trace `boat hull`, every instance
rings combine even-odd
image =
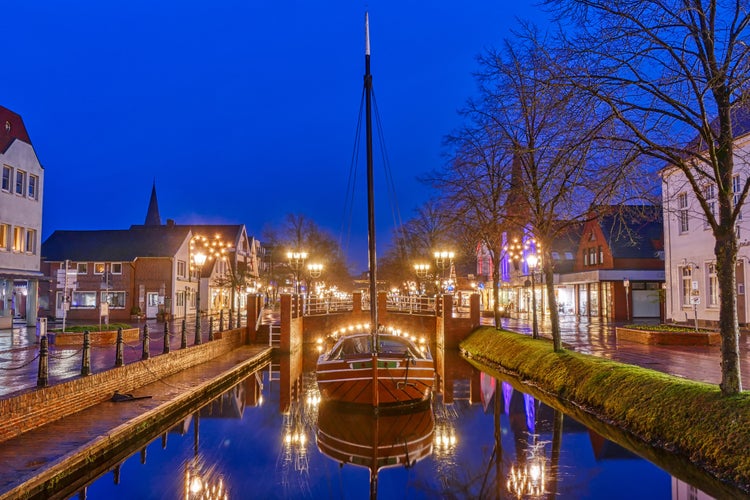
[[[370,405],[380,407],[414,404],[426,401],[430,399],[434,382],[434,364],[432,359],[412,359],[364,356],[354,358],[328,361],[320,360],[317,367],[317,380],[322,400],[361,405]]]

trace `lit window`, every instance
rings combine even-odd
[[[23,248],[23,228],[19,227],[14,227],[13,230],[13,248],[12,248],[14,252],[21,252]]]
[[[125,295],[126,295],[124,291],[112,291],[108,292],[101,292],[101,296],[100,299],[102,303],[107,303],[111,308],[120,309],[125,308]]]
[[[10,225],[6,224],[0,224],[0,250],[5,250],[5,251],[9,250],[10,238]]]
[[[106,267],[105,268],[105,263],[101,262],[97,262],[95,263],[94,264],[94,275],[103,275],[105,271]]]
[[[96,306],[96,295],[97,295],[95,291],[73,291],[71,307],[77,309],[94,309]]]

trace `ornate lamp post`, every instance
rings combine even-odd
[[[308,254],[303,251],[294,251],[296,252],[288,251],[287,254],[287,259],[288,259],[290,268],[293,270],[294,280],[294,284],[295,294],[299,294],[299,271],[303,268],[305,260],[307,259]]]
[[[422,294],[422,289],[423,289],[421,281],[426,277],[428,273],[430,268],[430,264],[420,263],[414,264],[414,269],[418,279],[418,291],[421,296]]]
[[[532,297],[532,337],[536,339],[538,337],[537,306],[535,284],[535,277],[536,269],[539,263],[539,258],[534,254],[530,254],[526,259],[529,269],[531,277]]]
[[[196,294],[196,315],[195,338],[195,344],[201,344],[201,329],[200,306],[200,297],[201,281],[202,267],[205,263],[207,259],[207,255],[200,251],[198,251],[193,254],[193,262],[197,269],[198,283]]]
[[[442,250],[443,251],[435,251],[434,255],[436,266],[441,270],[442,274],[443,282],[445,279],[445,272],[446,266],[449,270],[452,264],[455,254],[455,252]]]

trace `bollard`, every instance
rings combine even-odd
[[[201,325],[200,314],[198,313],[197,312],[196,317],[195,334],[194,345],[199,345],[202,343],[201,336]]]
[[[170,348],[169,329],[167,321],[165,321],[164,326],[164,331],[163,350],[163,354],[169,353],[170,352]]]
[[[91,375],[90,347],[90,331],[86,330],[83,335],[83,349],[81,371],[81,376],[86,376]]]
[[[209,341],[213,341],[214,339],[214,318],[212,317],[210,318],[209,319],[209,328],[208,332],[209,338],[208,336]]]
[[[181,329],[181,349],[183,349],[187,347],[187,339],[186,324],[186,320],[184,319],[182,320]]]
[[[42,335],[40,339],[39,364],[38,368],[38,372],[37,387],[48,387],[48,339],[46,335]]]
[[[230,309],[228,315],[229,313],[229,322],[228,327],[230,330],[233,329],[233,313],[232,309]]]
[[[219,331],[222,332],[224,331],[224,313],[223,308],[220,312],[219,325]]]
[[[142,360],[149,359],[150,355],[149,348],[149,329],[146,323],[143,328],[143,341],[142,356]]]
[[[116,346],[116,352],[115,367],[119,367],[123,366],[123,350],[124,344],[122,327],[118,327],[117,333]]]

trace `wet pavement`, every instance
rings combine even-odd
[[[650,345],[627,341],[618,341],[615,334],[615,327],[624,325],[601,321],[597,318],[579,318],[572,316],[562,316],[561,321],[561,334],[564,347],[578,352],[595,355],[624,363],[640,366],[684,378],[718,385],[721,380],[721,357],[720,346],[668,346]],[[750,336],[744,330],[740,335],[740,358],[742,385],[745,390],[750,390]],[[518,318],[503,318],[503,328],[531,335],[532,327],[525,317]],[[548,318],[541,318],[539,324],[540,337],[551,338],[551,329]],[[644,321],[644,323],[654,323],[654,321]],[[487,324],[493,324],[491,318]]]
[[[14,323],[14,328],[0,330],[0,399],[37,387],[39,344],[35,327],[28,327],[23,323]],[[48,381],[50,385],[73,379],[81,375],[82,359],[82,346],[64,346],[51,343],[49,347],[48,367],[49,367]],[[90,357],[91,373],[98,373],[115,367],[116,347],[114,342],[107,344],[92,343]],[[164,323],[152,319],[131,324],[143,331],[144,324],[149,326],[149,352],[151,358],[160,355],[164,349]],[[143,343],[139,340],[124,343],[123,352],[123,362],[127,364],[141,360],[143,351]],[[170,351],[174,351],[180,349],[182,338],[182,319],[168,322]],[[186,325],[187,347],[195,344],[195,318],[188,318]],[[201,338],[203,343],[208,342],[209,333],[209,319],[203,318],[201,325]],[[219,331],[219,321],[214,318],[214,332]],[[59,328],[61,324],[50,323],[48,329]],[[225,329],[228,329],[228,319],[225,317]],[[241,321],[242,326],[246,325],[243,317]]]

